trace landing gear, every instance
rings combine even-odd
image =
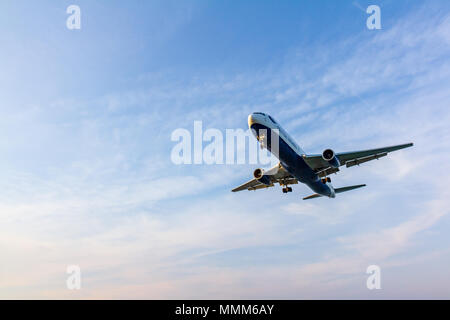
[[[283,193],[287,193],[292,192],[292,188],[290,187],[285,187],[282,189]]]
[[[331,178],[327,177],[326,178],[322,178],[321,180],[323,184],[324,184],[328,183],[326,182],[331,183]]]
[[[261,134],[257,139],[260,143],[260,149],[262,150],[266,147],[265,142],[266,142],[266,138],[265,136]]]

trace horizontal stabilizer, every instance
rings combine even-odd
[[[303,200],[314,199],[312,198],[322,197],[322,196],[318,194],[314,194],[303,198]]]
[[[365,184],[360,184],[362,185],[347,186],[349,187],[336,188],[335,191],[336,194],[352,190],[359,188],[364,187],[367,185]]]
[[[367,184],[360,184],[362,185],[358,185],[343,187],[334,189],[336,194],[341,193],[352,190],[367,186],[365,185]],[[315,194],[308,196],[302,199],[304,200],[307,200],[315,198],[321,197],[323,196],[318,194]]]

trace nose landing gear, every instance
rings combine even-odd
[[[265,135],[261,134],[258,138],[258,139],[260,143],[260,148],[261,150],[265,148],[266,146],[265,141],[266,143],[266,139]]]

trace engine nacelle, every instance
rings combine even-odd
[[[335,168],[339,168],[340,164],[340,162],[338,158],[336,157],[335,152],[331,149],[325,149],[322,154],[322,158],[330,164],[330,166],[334,167]]]
[[[271,184],[271,180],[268,175],[265,175],[263,169],[262,169],[259,168],[254,171],[254,178],[258,180],[259,182],[264,184],[268,186],[272,185]]]

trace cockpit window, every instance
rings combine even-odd
[[[265,114],[261,112],[254,112],[254,114],[259,114],[265,116]]]
[[[270,116],[268,116],[271,121],[276,124],[278,123],[269,115]]]

